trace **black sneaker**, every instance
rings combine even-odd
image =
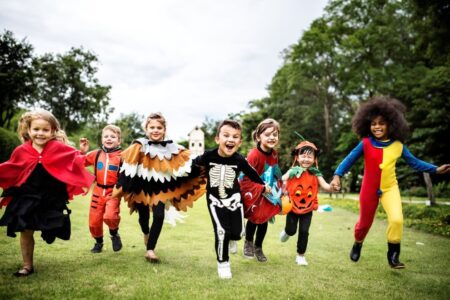
[[[254,257],[254,246],[253,242],[245,240],[243,252],[244,257],[245,257],[250,259]]]
[[[361,252],[362,244],[363,243],[359,243],[355,242],[353,245],[353,246],[350,253],[350,258],[352,261],[357,262],[359,260]]]
[[[405,264],[404,264],[399,261],[400,251],[400,244],[396,244],[388,243],[388,249],[387,256],[388,262],[391,267],[392,268],[397,269],[401,269],[405,268]]]
[[[111,236],[112,244],[113,251],[116,252],[120,251],[122,247],[122,244],[121,239],[119,234],[115,234],[117,235]]]
[[[267,259],[263,252],[262,247],[254,247],[254,253],[256,257],[259,262],[266,262],[267,260]]]
[[[102,252],[103,244],[104,243],[95,243],[94,247],[91,250],[92,253],[98,253]]]

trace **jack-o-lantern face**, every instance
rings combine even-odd
[[[312,209],[314,202],[317,197],[318,185],[316,176],[311,174],[308,172],[304,172],[299,178],[294,177],[289,179],[287,183],[287,188],[290,198],[293,203],[292,209],[295,213],[299,214],[303,214],[313,210]]]

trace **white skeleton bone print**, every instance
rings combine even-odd
[[[237,168],[237,165],[226,165],[211,163],[214,167],[211,168],[209,172],[210,178],[210,183],[209,183],[211,187],[218,187],[219,197],[223,199],[228,197],[227,193],[225,192],[225,188],[232,188],[234,181],[236,177],[236,171],[232,168]]]

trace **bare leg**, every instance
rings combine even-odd
[[[26,276],[32,273],[33,273],[33,258],[35,242],[33,234],[34,234],[34,230],[26,230],[20,233],[20,243],[23,261],[23,264],[21,269],[15,273],[13,274],[16,276]]]

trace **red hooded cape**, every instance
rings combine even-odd
[[[9,160],[0,164],[0,188],[7,189],[13,187],[18,187],[25,183],[27,179],[39,162],[49,173],[49,174],[66,184],[68,194],[70,200],[75,195],[86,193],[93,182],[95,177],[84,168],[85,155],[81,155],[79,151],[65,144],[55,140],[50,140],[44,147],[43,151],[40,153],[32,147],[31,141],[26,142],[15,149],[11,155]],[[7,196],[0,203],[0,207],[8,204],[10,200]]]

